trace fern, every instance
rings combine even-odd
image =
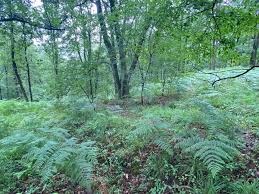
[[[155,129],[152,124],[149,120],[145,120],[137,122],[134,130],[130,132],[128,136],[127,137],[128,139],[132,141],[140,139],[142,139],[142,140],[150,138],[155,131]]]
[[[52,129],[40,129],[33,132],[15,132],[15,134],[0,140],[1,155],[7,157],[14,157],[12,156],[20,157],[21,162],[26,163],[32,162],[32,169],[36,172],[42,177],[42,181],[46,182],[50,181],[53,176],[59,172],[65,172],[73,180],[80,183],[82,185],[89,185],[91,179],[93,175],[93,168],[96,163],[97,151],[96,147],[94,146],[94,142],[90,141],[79,143],[76,138],[68,138],[68,132],[64,129],[54,129],[52,133]]]
[[[169,139],[155,139],[153,143],[159,147],[160,149],[164,151],[170,155],[173,155],[173,149],[171,143],[170,145],[170,141],[167,140]]]
[[[230,187],[230,188],[234,191],[230,193],[235,194],[241,194],[239,193],[246,194],[258,194],[259,188],[259,182],[256,180],[250,181],[250,182],[248,181],[240,180],[236,182],[231,184]]]
[[[162,136],[163,136],[168,133],[172,132],[170,128],[172,127],[168,123],[163,120],[155,117],[151,119],[145,119],[141,121],[140,121],[136,124],[136,128],[129,134],[128,139],[133,140],[142,139],[144,140],[149,139],[154,139],[158,134]]]
[[[194,157],[200,159],[207,167],[214,177],[223,169],[225,164],[229,161],[232,160],[235,155],[239,154],[239,152],[234,145],[233,141],[230,140],[226,141],[226,139],[220,140],[209,140],[198,137],[192,137],[179,142],[175,145],[176,148],[180,148],[184,151],[188,153],[193,153]]]

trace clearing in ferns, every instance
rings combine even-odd
[[[258,19],[258,1],[212,0],[55,0],[0,0],[0,176],[0,194],[17,193],[35,193],[68,194],[72,193],[101,194],[115,193],[136,194],[259,194],[259,80],[258,47],[259,42]]]

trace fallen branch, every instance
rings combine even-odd
[[[247,70],[243,72],[234,76],[227,77],[221,78],[218,79],[212,82],[212,86],[214,86],[217,82],[228,79],[232,79],[240,77],[244,75],[252,70],[257,67],[259,67],[259,65],[254,65],[256,66],[253,66],[248,69],[245,69]]]

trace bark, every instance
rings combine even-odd
[[[20,86],[19,86],[16,75],[14,74],[13,80],[14,80],[15,93],[15,95],[16,93],[15,98],[20,98],[20,89],[19,91]]]
[[[120,78],[121,82],[120,97],[121,98],[125,97],[129,95],[129,84],[126,59],[126,54],[124,44],[124,42],[121,30],[117,20],[118,14],[116,13],[115,6],[115,2],[114,0],[110,0],[111,12],[114,13],[115,18],[113,22],[115,34],[117,45],[119,52],[120,70]]]
[[[25,100],[28,101],[28,98],[24,87],[23,84],[22,80],[18,71],[18,69],[15,59],[15,47],[14,43],[15,43],[14,35],[14,31],[13,24],[11,24],[11,58],[13,70],[15,77],[20,88],[22,94]]]
[[[24,54],[26,66],[27,76],[28,87],[29,91],[30,100],[32,103],[33,99],[32,87],[31,80],[31,76],[30,67],[27,54],[27,46],[28,48],[27,44],[26,35],[24,29],[25,31],[25,25],[23,25],[23,29],[24,43]]]
[[[259,41],[259,33],[254,36],[253,46],[250,59],[250,66],[252,66],[252,67],[257,65],[257,52]]]
[[[212,42],[211,54],[211,58],[210,69],[215,70],[216,66],[216,41],[214,38]]]
[[[87,32],[88,34],[88,45],[87,49],[88,59],[88,63],[90,70],[88,70],[89,74],[88,76],[89,78],[89,91],[90,99],[91,103],[93,103],[95,98],[94,91],[93,80],[94,74],[93,76],[92,61],[92,50],[91,37],[91,33],[89,28]]]
[[[100,25],[101,30],[101,34],[103,38],[104,43],[107,49],[110,62],[110,64],[114,81],[115,87],[115,93],[117,94],[121,93],[120,92],[121,85],[119,75],[118,73],[117,62],[116,52],[114,47],[109,39],[110,39],[108,35],[107,28],[105,23],[105,19],[103,15],[102,7],[101,2],[102,1],[98,0],[96,2],[98,16],[98,20]]]
[[[8,75],[8,71],[6,66],[4,65],[5,76],[5,80],[6,92],[6,97],[8,100],[10,95],[9,94],[9,86]]]
[[[52,57],[52,61],[54,70],[55,88],[55,94],[57,99],[61,98],[60,97],[60,93],[59,95],[60,90],[58,89],[60,89],[59,82],[59,71],[58,67],[59,63],[59,59],[58,46],[56,40],[56,35],[55,31],[51,31],[51,36],[52,42],[51,46],[52,48],[52,52],[53,56]]]
[[[110,61],[110,65],[112,70],[115,87],[115,91],[119,98],[123,98],[129,96],[130,84],[131,78],[134,72],[137,65],[143,44],[145,40],[147,30],[148,30],[151,24],[151,18],[147,17],[143,26],[141,30],[140,36],[136,44],[136,49],[132,59],[132,62],[129,69],[127,68],[126,57],[126,50],[124,44],[123,33],[122,35],[121,29],[116,17],[117,15],[115,8],[115,0],[109,0],[111,11],[114,14],[115,18],[110,26],[110,37],[109,37],[102,9],[102,5],[100,0],[96,0],[97,11],[98,15],[98,20],[100,25],[102,37],[107,50]],[[118,48],[119,61],[120,69],[120,74],[118,71],[117,57],[116,46],[119,47]],[[114,41],[113,37],[115,37],[116,45],[112,42]]]
[[[166,80],[165,71],[162,67],[161,73],[162,85],[162,90],[161,95],[164,96],[165,94],[165,88]]]
[[[26,64],[27,76],[28,86],[30,98],[31,103],[33,100],[33,95],[32,90],[31,77],[30,66],[28,61],[27,52],[27,48],[26,45],[24,49],[25,59]]]

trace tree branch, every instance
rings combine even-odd
[[[214,86],[217,82],[228,79],[232,79],[240,77],[244,75],[252,70],[257,67],[259,67],[259,65],[257,65],[250,67],[250,68],[243,72],[234,76],[227,77],[216,79],[218,80],[213,81],[212,86]]]
[[[14,21],[30,25],[31,26],[41,29],[50,30],[54,30],[61,31],[65,29],[55,27],[51,25],[44,25],[37,23],[31,21],[31,20],[20,17],[18,17],[14,15],[12,16],[11,16],[7,18],[0,17],[0,23],[5,22],[9,22]]]

